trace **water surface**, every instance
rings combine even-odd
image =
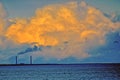
[[[52,65],[16,65],[12,66],[14,65],[10,65],[4,66],[5,65],[0,66],[0,80],[120,80],[120,64],[73,64],[65,65],[67,64],[56,65],[58,64],[54,65],[54,64]]]

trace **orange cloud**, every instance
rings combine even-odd
[[[15,22],[9,26],[6,32],[5,36],[10,39],[19,44],[31,44],[39,46],[53,46],[50,49],[46,48],[43,49],[43,52],[37,52],[36,54],[54,57],[63,58],[70,56],[73,56],[83,58],[90,56],[86,51],[88,49],[97,45],[101,45],[104,44],[105,40],[104,41],[105,37],[106,34],[114,29],[114,30],[118,29],[118,27],[114,27],[115,23],[111,22],[111,20],[105,17],[103,13],[99,10],[93,7],[88,5],[84,2],[79,3],[75,2],[71,2],[69,3],[52,5],[46,6],[42,8],[36,10],[35,15],[33,16],[29,19],[14,19],[9,21]],[[66,44],[64,43],[67,42]]]
[[[5,26],[5,18],[6,14],[1,3],[0,4],[0,35],[1,35],[3,31],[3,27]]]
[[[2,37],[4,34],[4,28],[5,24],[6,20],[5,22],[6,12],[5,13],[4,9],[1,3],[0,4],[0,47],[3,43]]]

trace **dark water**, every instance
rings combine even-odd
[[[10,66],[0,66],[0,80],[120,80],[120,64],[78,64],[74,65],[26,65],[12,66],[8,65]]]

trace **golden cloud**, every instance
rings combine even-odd
[[[34,16],[33,16],[29,19],[21,19],[19,18],[11,20],[9,20],[13,22],[14,23],[10,25],[7,30],[5,36],[10,39],[17,43],[22,44],[33,44],[39,46],[52,46],[53,48],[48,49],[44,49],[43,52],[38,52],[39,54],[44,55],[46,54],[47,55],[61,58],[70,56],[81,57],[88,57],[89,55],[86,51],[87,48],[93,47],[97,45],[101,45],[104,44],[105,40],[104,41],[105,37],[106,34],[114,29],[114,30],[118,29],[118,27],[114,27],[115,23],[114,23],[109,19],[105,17],[103,13],[99,10],[93,7],[88,5],[84,2],[79,3],[75,2],[69,2],[71,3],[59,4],[55,4],[47,6],[37,9]],[[67,44],[64,43],[67,42]]]
[[[3,7],[1,3],[0,4],[0,35],[1,35],[3,31],[3,27],[5,26],[5,18],[6,14]]]
[[[4,10],[3,6],[0,2],[0,47],[3,43],[3,42],[1,38],[4,34],[4,28],[6,21],[5,22],[6,12]]]

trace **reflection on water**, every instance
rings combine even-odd
[[[93,64],[87,65],[87,64],[85,65],[82,64],[78,65],[34,65],[24,66],[26,65],[22,66],[0,66],[0,80],[120,80],[120,65],[97,65]]]

